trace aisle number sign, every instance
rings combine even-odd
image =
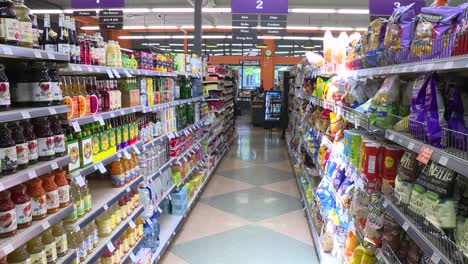
[[[369,13],[371,17],[387,17],[391,15],[393,13],[394,9],[398,8],[401,6],[405,6],[410,4],[415,3],[415,7],[414,8],[416,14],[420,13],[421,8],[426,6],[425,5],[425,0],[369,0]]]
[[[105,8],[121,8],[125,7],[125,0],[71,0],[71,3],[72,9],[85,9],[90,8],[88,9]]]
[[[288,0],[231,0],[231,12],[234,14],[288,14]]]

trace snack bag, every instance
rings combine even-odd
[[[324,43],[323,41],[324,49],[323,53],[324,51],[325,62],[328,63],[333,63],[333,53],[335,49],[335,39],[334,39],[332,34],[330,31],[326,31],[324,37]]]
[[[353,231],[349,231],[347,237],[345,245],[345,249],[346,259],[349,261],[352,256],[354,251],[359,244],[359,240],[355,233]]]
[[[412,102],[410,115],[409,120],[409,130],[412,136],[420,139],[424,139],[424,123],[426,119],[426,113],[424,105],[425,104],[426,88],[430,82],[431,76],[430,74],[425,74],[418,77],[414,83],[412,90]]]
[[[444,116],[445,110],[444,99],[442,93],[442,85],[436,74],[434,73],[431,78],[426,90],[425,104],[426,120],[425,119],[426,127],[426,137],[429,141],[431,145],[440,148],[442,147],[442,128],[447,127],[447,123]]]
[[[364,240],[372,245],[376,247],[381,247],[382,243],[384,218],[386,210],[382,203],[382,198],[373,197],[373,200],[370,206],[370,209],[364,229]]]
[[[389,50],[393,52],[402,50],[409,47],[411,43],[411,37],[413,29],[413,19],[415,15],[414,10],[414,3],[406,6],[402,6],[394,10],[394,11],[388,22],[384,42],[384,48]]]

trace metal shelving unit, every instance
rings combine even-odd
[[[3,58],[17,59],[30,60],[52,61],[68,63],[69,59],[68,54],[41,50],[7,45],[0,45],[0,57]]]
[[[58,105],[56,106],[41,107],[25,108],[14,108],[8,111],[0,112],[0,123],[20,120],[41,117],[48,116],[57,114],[61,114],[69,112],[69,107],[66,105]]]

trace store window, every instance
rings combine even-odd
[[[282,71],[289,71],[293,69],[293,66],[289,65],[275,65],[275,70],[274,74],[275,82],[276,85],[279,85],[279,72]]]

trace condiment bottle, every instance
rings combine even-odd
[[[0,64],[0,111],[8,110],[10,108],[11,102],[10,87],[8,78],[6,74],[5,73],[5,68],[3,64]],[[0,29],[0,34],[1,36],[2,29]]]
[[[57,250],[56,245],[55,238],[52,233],[52,230],[49,228],[42,233],[42,244],[43,242],[45,248],[46,254],[47,263],[55,263],[57,259]]]
[[[8,253],[7,262],[9,264],[30,264],[30,255],[27,250],[26,245],[27,244],[24,244],[9,254]]]
[[[16,146],[17,162],[17,168],[21,170],[27,168],[29,164],[29,160],[28,156],[29,152],[27,142],[24,136],[23,131],[23,127],[19,126],[18,122],[11,122],[7,124],[12,134],[12,137],[15,142]]]
[[[91,193],[89,190],[88,184],[86,181],[86,184],[81,187],[80,190],[81,193],[83,198],[83,204],[84,212],[90,212],[92,209],[92,200]]]
[[[105,237],[109,236],[112,231],[110,217],[108,211],[105,211],[99,215],[96,219],[96,221],[98,229],[98,233],[99,237]]]
[[[32,22],[29,16],[30,11],[28,7],[24,5],[24,1],[22,0],[14,0],[14,10],[17,16],[19,23],[19,45],[23,47],[32,48],[34,47],[33,42],[33,37]]]
[[[68,244],[67,239],[66,232],[61,221],[52,226],[52,233],[54,237],[57,251],[57,255],[58,257],[62,257],[66,255],[68,250]]]
[[[54,180],[55,179],[55,175],[51,173],[50,173],[43,176],[41,176],[42,182],[43,180],[42,185],[46,193],[47,214],[51,214],[56,213],[59,209],[59,202],[58,187]]]
[[[6,175],[15,173],[17,169],[17,160],[16,145],[14,140],[12,136],[11,130],[9,129],[5,123],[0,124],[0,157],[2,169],[2,175]]]
[[[19,42],[19,22],[16,14],[13,9],[14,5],[11,0],[0,1],[0,18],[5,26],[0,29],[0,44],[7,44],[16,46]]]
[[[70,190],[74,199],[75,204],[77,213],[77,217],[82,217],[84,214],[84,199],[80,189],[80,187],[76,182],[72,181],[71,183],[70,181]]]
[[[70,195],[70,199],[73,204],[73,210],[69,215],[64,218],[64,222],[67,224],[75,223],[77,221],[78,215],[78,207],[81,207],[81,204],[82,200],[81,195],[79,191],[79,186],[72,181],[69,183],[70,189],[69,191]]]
[[[11,199],[11,192],[7,190],[0,192],[0,237],[2,238],[9,237],[15,234],[17,230],[17,222],[14,202]]]
[[[71,250],[75,250],[77,253],[75,259],[73,259],[71,263],[74,264],[79,264],[80,262],[80,258],[78,254],[78,243],[77,239],[76,232],[70,231],[71,230],[67,230],[67,244],[69,249]]]
[[[129,251],[130,247],[129,245],[128,236],[126,232],[125,232],[121,235],[120,239],[122,244],[121,245],[121,249],[122,247],[123,254],[125,254]]]
[[[42,186],[42,181],[40,178],[36,178],[26,182],[27,190],[27,194],[30,196],[32,205],[32,218],[35,222],[35,220],[39,220],[44,218],[48,215],[47,214],[46,193]]]
[[[31,263],[40,264],[46,264],[47,262],[45,247],[42,242],[42,240],[41,236],[38,236],[27,242],[27,250],[30,255],[30,259]]]
[[[58,119],[58,115],[54,116],[49,117],[50,125],[52,131],[54,135],[54,144],[55,156],[58,157],[64,156],[66,152],[65,137],[65,132],[63,128],[62,127],[60,120]]]
[[[26,193],[26,185],[20,184],[10,188],[12,201],[15,203],[15,209],[17,220],[17,225],[19,229],[25,228],[30,226],[32,222],[32,206],[31,199]]]
[[[66,174],[65,170],[58,169],[54,171],[55,176],[54,180],[57,186],[58,186],[59,206],[61,208],[67,207],[70,203],[70,187],[68,183],[68,181],[65,176]]]
[[[111,229],[114,230],[117,225],[116,222],[116,213],[115,202],[114,204],[110,206],[108,210],[109,212],[110,221],[111,225]]]
[[[33,125],[28,121],[30,120],[22,120],[20,124],[23,128],[23,134],[27,142],[28,146],[28,157],[29,163],[30,165],[34,164],[38,162],[38,145],[36,137],[34,133],[34,129]]]
[[[34,119],[33,122],[34,127],[34,131],[37,137],[38,145],[38,152],[39,160],[44,161],[51,160],[55,158],[55,137],[52,131],[49,123],[46,117],[39,117],[41,118]]]

